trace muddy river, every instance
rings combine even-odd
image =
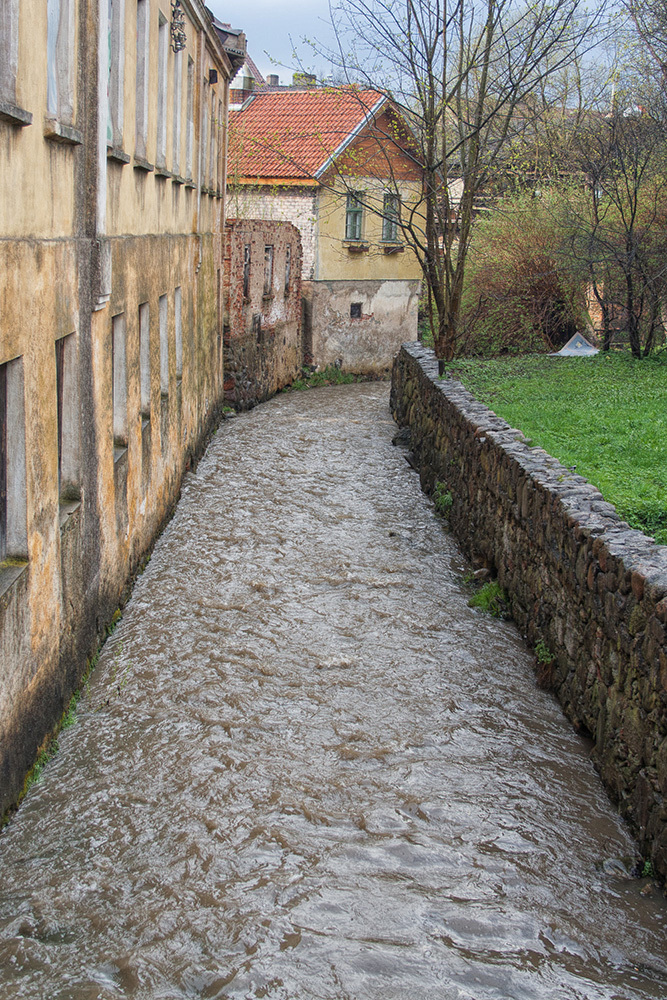
[[[59,751],[0,838],[0,1000],[183,1000],[193,998],[313,1000],[664,1000],[667,995],[667,901],[650,880],[629,878],[636,848],[600,786],[586,742],[574,733],[552,697],[536,687],[530,656],[513,625],[468,608],[464,561],[393,439],[386,383],[289,393],[223,424],[195,473],[186,478],[183,497],[103,654]]]

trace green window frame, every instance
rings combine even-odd
[[[348,193],[346,203],[346,213],[345,236],[346,240],[354,241],[358,241],[362,240],[363,207],[362,203],[363,193],[356,191]]]
[[[397,194],[391,193],[385,193],[383,202],[382,241],[394,243],[398,242],[398,231],[400,216],[400,198]]]

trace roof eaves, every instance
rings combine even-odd
[[[314,173],[313,177],[318,180],[358,135],[375,116],[388,99],[383,94],[373,107],[366,112],[363,118],[358,124],[345,138],[334,151]]]

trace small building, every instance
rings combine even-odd
[[[201,0],[49,0],[48,4],[3,0],[0,21],[0,395],[0,816],[16,799],[41,743],[58,723],[133,574],[137,572],[178,497],[183,472],[202,447],[223,403],[221,286],[228,86],[245,55],[245,39],[237,32],[228,47]]]
[[[408,127],[398,111],[379,92],[351,87],[320,88],[311,85],[256,92],[230,118],[228,193],[230,212],[238,217],[261,218],[292,222],[301,232],[303,249],[304,341],[306,359],[320,366],[335,364],[354,372],[379,374],[387,371],[401,342],[417,338],[417,318],[421,279],[421,267],[403,237],[401,220],[421,205],[423,174]]]
[[[265,220],[234,219],[226,222],[223,280],[223,298],[225,401],[237,409],[247,409],[268,398],[293,381],[301,371],[303,351],[301,337],[301,283],[302,257],[300,232],[291,224]]]

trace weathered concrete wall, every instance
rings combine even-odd
[[[404,345],[394,365],[391,402],[396,421],[411,428],[412,445],[425,490],[433,490],[436,481],[444,482],[454,498],[449,522],[468,556],[492,569],[509,595],[514,619],[532,644],[542,640],[554,656],[552,686],[568,717],[593,739],[595,762],[607,787],[638,838],[641,849],[663,876],[667,876],[667,549],[626,525],[595,488],[539,449],[526,446],[519,431],[513,430],[454,380],[439,381],[434,353],[416,344]]]
[[[317,242],[317,209],[319,190],[316,182],[310,182],[306,185],[237,185],[230,181],[228,192],[228,215],[239,220],[271,220],[283,222],[290,222],[296,226],[301,234],[302,248],[302,272],[304,280],[308,280],[314,276]]]
[[[301,334],[301,280],[302,254],[299,230],[289,223],[260,220],[236,219],[226,224],[223,278],[225,401],[239,409],[246,409],[270,397],[297,377],[302,363]],[[265,249],[271,246],[273,254],[269,288],[264,286],[267,279]],[[244,273],[246,248],[250,256],[245,282]]]
[[[403,341],[416,337],[420,280],[357,280],[312,281],[311,286],[311,338],[313,360],[322,367],[339,362],[343,370],[357,373],[382,375],[389,372],[394,357]],[[360,307],[360,316],[352,316],[354,304]]]
[[[200,0],[185,4],[187,45],[177,56],[168,46],[168,22],[154,10],[146,24],[146,119],[142,141],[136,112],[139,9],[135,1],[113,5],[112,70],[107,95],[105,56],[109,45],[108,6],[92,0],[60,5],[59,35],[70,40],[50,67],[46,6],[11,1],[11,31],[1,33],[0,135],[0,441],[0,817],[16,801],[42,742],[54,731],[112,615],[176,501],[184,470],[203,447],[223,403],[221,282],[226,96],[231,66]],[[208,68],[216,68],[219,82],[213,83]]]

